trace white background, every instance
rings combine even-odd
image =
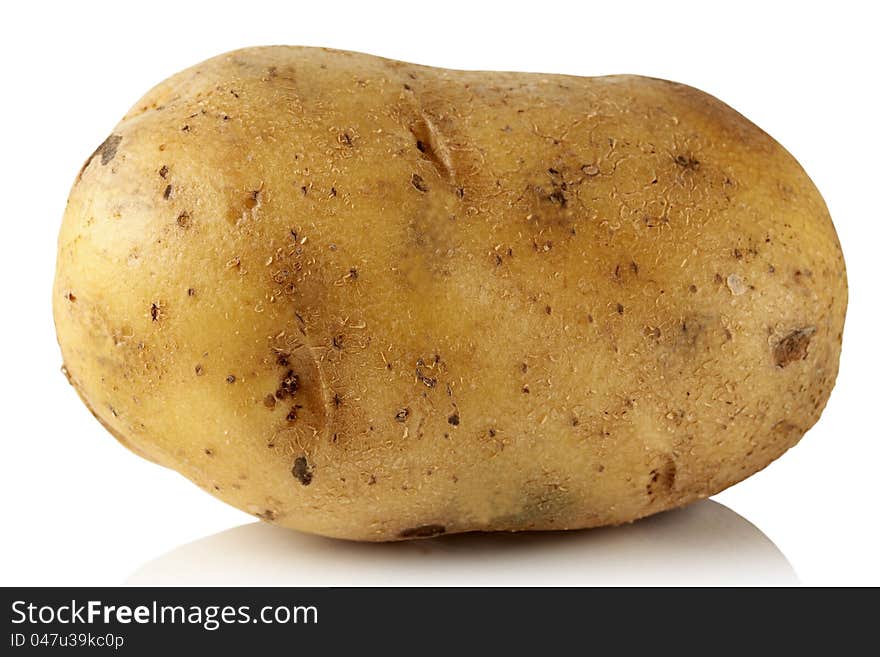
[[[880,143],[878,136],[878,15],[869,2],[804,3],[544,2],[331,2],[148,2],[5,3],[0,20],[2,220],[7,232],[0,243],[3,292],[0,306],[2,415],[0,585],[163,583],[394,584],[425,583],[587,584],[592,583],[727,583],[880,584],[878,505],[880,498],[880,445],[877,426],[880,317],[878,310]],[[850,300],[839,381],[822,419],[801,443],[769,468],[714,498],[733,511],[711,501],[626,528],[545,536],[447,538],[405,545],[362,545],[314,538],[258,524],[182,546],[254,520],[208,496],[187,481],[126,451],[97,424],[62,377],[50,306],[56,237],[68,190],[81,163],[146,89],[180,69],[231,48],[269,43],[331,46],[449,68],[500,69],[589,75],[636,73],[682,81],[721,97],[770,133],[797,157],[822,192],[834,218],[849,268]]]

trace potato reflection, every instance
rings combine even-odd
[[[126,581],[133,585],[261,585],[321,586],[542,585],[798,585],[798,580],[789,562],[772,541],[751,523],[720,503],[707,500],[683,509],[660,514],[626,526],[571,532],[455,535],[411,542],[376,544],[356,543],[312,536],[260,523],[243,525],[182,546],[144,565]]]

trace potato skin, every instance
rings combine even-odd
[[[312,533],[363,540],[395,540],[477,530],[545,530],[617,524],[707,497],[760,470],[798,441],[820,416],[836,377],[847,297],[844,261],[828,211],[806,173],[778,143],[722,102],[685,85],[635,76],[588,78],[537,74],[447,71],[341,51],[269,46],[228,53],[177,74],[145,95],[85,164],[72,189],[61,231],[54,295],[55,322],[69,380],[100,422],[129,449],[180,472],[214,495],[265,520]]]

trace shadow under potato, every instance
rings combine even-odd
[[[176,548],[139,568],[125,583],[132,585],[276,585],[301,586],[460,586],[675,585],[795,585],[799,583],[793,568],[772,541],[751,523],[720,503],[708,500],[683,509],[667,512],[625,526],[566,532],[474,533],[395,543],[358,543],[313,536],[260,523],[245,524]]]

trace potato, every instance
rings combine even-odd
[[[635,76],[587,78],[538,74],[450,71],[327,49],[270,47],[241,50],[215,58],[163,81],[134,107],[84,165],[73,186],[60,235],[53,308],[67,376],[83,400],[109,431],[137,454],[179,471],[212,494],[269,522],[318,534],[364,540],[395,540],[478,530],[553,530],[621,523],[707,497],[760,470],[792,446],[818,420],[836,377],[847,295],[844,261],[828,211],[815,187],[793,157],[752,123],[713,97],[681,84]]]

